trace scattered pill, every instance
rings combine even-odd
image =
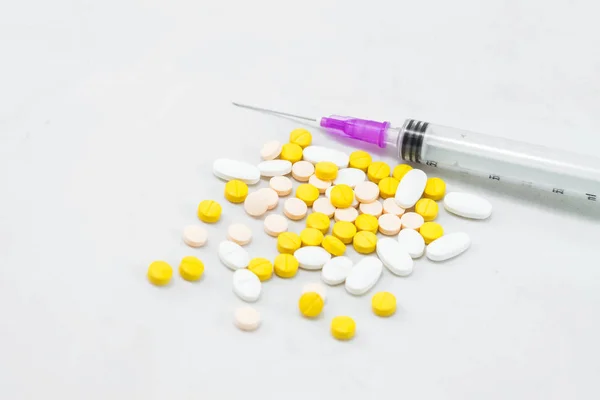
[[[359,206],[359,211],[363,214],[374,215],[372,216],[378,217],[382,215],[383,211],[383,207],[381,202],[377,200],[376,201],[369,203],[361,203]]]
[[[308,146],[304,151],[304,159],[314,164],[323,161],[328,161],[332,162],[337,165],[338,168],[347,168],[349,161],[349,156],[342,152],[337,150],[320,146]]]
[[[313,318],[317,317],[321,313],[324,306],[324,301],[318,293],[314,292],[308,292],[301,295],[298,305],[300,311],[302,315],[308,318]]]
[[[350,258],[345,256],[339,257],[334,257],[323,266],[321,273],[321,277],[324,282],[329,285],[338,285],[344,283],[351,270],[353,266],[353,262]]]
[[[292,177],[300,182],[308,182],[310,177],[314,174],[315,170],[315,166],[311,163],[307,161],[299,161],[294,163],[292,167]]]
[[[332,231],[332,235],[340,240],[343,244],[352,244],[353,239],[357,232],[357,229],[354,223],[346,221],[339,221],[334,224]]]
[[[248,269],[255,274],[259,279],[262,282],[269,280],[272,277],[274,268],[272,263],[268,260],[264,258],[254,258],[250,260],[248,265]]]
[[[351,340],[355,336],[356,328],[356,324],[354,320],[348,316],[338,316],[333,318],[331,324],[331,333],[334,338],[338,340]]]
[[[296,144],[303,148],[307,147],[311,144],[312,140],[312,134],[307,130],[302,128],[298,128],[291,131],[289,139],[290,143]]]
[[[265,197],[265,201],[267,202],[267,208],[268,210],[272,210],[276,208],[278,204],[279,200],[279,196],[277,192],[274,190],[270,188],[263,188],[256,191]]]
[[[319,198],[319,191],[314,185],[310,184],[300,184],[296,190],[296,197],[301,200],[309,207],[311,207],[315,201]]]
[[[324,181],[332,181],[336,179],[338,173],[338,169],[337,165],[332,162],[326,161],[320,161],[315,166],[315,175],[320,179]]]
[[[421,227],[419,231],[420,235],[424,238],[425,244],[429,244],[435,240],[436,240],[443,236],[444,232],[443,227],[439,224],[435,222],[425,222]]]
[[[221,206],[218,202],[211,200],[204,200],[199,204],[197,212],[198,218],[202,221],[206,223],[213,223],[217,222],[220,218],[222,210]]]
[[[382,214],[378,219],[379,231],[384,235],[391,236],[395,236],[400,232],[401,228],[401,222],[400,217],[393,214]]]
[[[330,225],[330,220],[328,216],[322,213],[315,212],[307,216],[306,225],[307,228],[314,228],[320,230],[324,235],[329,231]]]
[[[367,170],[367,176],[369,180],[377,184],[384,178],[390,176],[391,171],[390,167],[387,163],[380,161],[372,162],[369,166]]]
[[[391,175],[399,181],[401,181],[406,174],[411,170],[413,169],[410,165],[406,164],[400,164],[395,167]]]
[[[234,322],[235,326],[241,330],[246,331],[252,331],[256,330],[260,326],[261,318],[260,313],[253,308],[248,306],[244,307],[237,308],[234,314]]]
[[[361,254],[370,254],[374,252],[376,248],[377,242],[377,237],[374,233],[367,231],[360,231],[353,237],[353,246],[356,251]]]
[[[408,252],[402,246],[397,240],[389,238],[383,238],[377,242],[377,254],[379,258],[389,271],[398,276],[409,276],[412,272],[414,263],[412,258]]]
[[[302,242],[300,236],[295,233],[291,232],[286,232],[279,235],[277,239],[277,250],[281,253],[288,254],[292,254],[301,247]]]
[[[352,207],[348,207],[350,208],[340,209],[336,209],[335,213],[334,214],[334,219],[336,222],[343,221],[350,222],[354,222],[359,215],[358,211],[354,208]]]
[[[328,189],[332,186],[332,182],[330,181],[326,181],[319,179],[316,175],[312,175],[309,179],[309,183],[318,189],[319,193],[325,193],[327,189]]]
[[[365,181],[357,185],[354,190],[356,198],[359,202],[364,203],[369,203],[373,202],[377,200],[379,196],[379,189],[378,185],[374,183],[369,181]]]
[[[379,181],[378,186],[380,190],[380,195],[383,199],[394,198],[398,187],[399,182],[396,178],[390,177],[385,177]]]
[[[330,193],[330,201],[333,206],[337,208],[348,208],[352,206],[355,197],[353,189],[349,186],[344,184],[340,184],[333,187]]]
[[[150,264],[147,273],[147,277],[149,281],[153,284],[157,286],[162,286],[167,285],[170,281],[173,273],[172,268],[167,262],[163,261],[155,261]]]
[[[412,229],[418,231],[423,224],[424,220],[422,216],[414,212],[409,212],[402,215],[401,219],[402,229]]]
[[[285,160],[271,160],[267,161],[264,161],[258,164],[258,168],[261,172],[261,176],[266,177],[282,176],[290,173],[292,169],[292,162]]]
[[[369,256],[361,259],[352,269],[345,281],[345,288],[350,294],[357,295],[361,295],[367,292],[374,287],[382,274],[383,264],[377,257]]]
[[[440,178],[434,177],[428,179],[426,185],[423,195],[425,197],[436,201],[440,200],[444,197],[446,189],[446,183]]]
[[[299,263],[297,259],[293,255],[289,254],[280,254],[275,258],[274,265],[274,271],[276,275],[282,278],[290,278],[294,277],[297,273],[299,267]]]
[[[345,253],[346,249],[346,245],[342,241],[336,237],[331,235],[329,235],[324,237],[322,244],[322,247],[333,256],[341,256]]]
[[[224,191],[224,197],[230,202],[236,204],[243,203],[246,198],[248,194],[248,188],[247,184],[242,181],[236,179],[230,181],[226,183]]]
[[[331,254],[321,247],[313,246],[306,246],[295,250],[294,255],[299,263],[300,268],[308,270],[321,270],[325,263],[331,259]]]
[[[292,192],[293,186],[292,181],[288,178],[284,176],[280,176],[278,177],[274,177],[270,179],[269,185],[271,189],[275,190],[280,197],[287,196]]]
[[[249,194],[246,198],[244,202],[244,208],[247,214],[253,217],[259,217],[263,215],[267,212],[268,208],[268,200],[263,192],[258,191]]]
[[[409,255],[413,258],[418,258],[422,256],[425,250],[425,243],[423,238],[420,233],[415,230],[411,229],[405,229],[400,231],[397,238],[399,243],[403,249],[407,251]]]
[[[349,159],[349,166],[352,168],[358,169],[366,173],[368,168],[372,162],[372,158],[370,154],[364,151],[358,150],[351,153]]]
[[[372,309],[374,313],[378,316],[383,317],[388,317],[394,314],[396,310],[397,306],[396,298],[392,293],[386,292],[377,292],[372,298]]]
[[[394,198],[389,198],[383,201],[383,212],[387,214],[393,214],[400,217],[400,216],[404,214],[405,210],[399,206],[397,204]]]
[[[306,203],[301,200],[297,198],[291,198],[286,200],[284,204],[284,212],[285,216],[292,220],[296,221],[302,219],[306,216],[307,212],[307,207]]]
[[[435,220],[438,214],[438,209],[439,209],[438,205],[434,200],[426,198],[422,198],[416,203],[415,208],[415,212],[422,216],[425,221],[431,221]]]
[[[280,154],[282,150],[282,144],[278,141],[270,141],[265,143],[262,148],[260,153],[263,160],[273,160],[277,158]]]
[[[218,253],[220,259],[223,264],[227,267],[233,270],[243,269],[247,267],[250,261],[250,257],[247,251],[238,244],[231,241],[222,241],[219,246]]]
[[[282,150],[280,155],[280,159],[290,161],[291,163],[295,163],[303,159],[303,152],[302,148],[298,145],[294,143],[287,143],[282,146]]]
[[[204,270],[204,266],[203,262],[196,257],[192,256],[187,256],[182,259],[179,266],[179,270],[180,276],[184,279],[188,281],[196,281],[200,279],[203,274]]]
[[[260,172],[257,167],[249,163],[228,159],[218,159],[213,164],[213,171],[214,175],[221,179],[228,181],[236,179],[244,182],[250,185],[257,184],[260,180]]]
[[[354,223],[358,231],[367,231],[376,234],[378,230],[378,218],[372,215],[368,214],[362,214],[357,217]]]
[[[470,193],[452,192],[446,195],[444,199],[444,207],[449,212],[466,218],[475,219],[486,219],[492,214],[492,205],[485,199],[479,196]]]
[[[366,178],[366,174],[362,170],[354,168],[346,168],[338,171],[337,177],[334,181],[334,185],[339,185],[344,184],[349,186],[354,189],[359,183],[364,182]]]
[[[400,182],[395,197],[396,203],[401,207],[405,209],[413,207],[421,197],[425,188],[427,180],[427,175],[422,170],[412,169],[406,173]]]
[[[320,230],[313,228],[306,228],[300,232],[301,244],[303,246],[321,246],[324,236],[324,234]]]
[[[443,261],[458,256],[469,248],[471,242],[469,236],[465,233],[450,233],[452,234],[445,235],[429,244],[426,249],[426,257],[433,261]]]
[[[318,282],[314,282],[312,283],[308,283],[303,286],[302,290],[302,294],[308,293],[311,292],[315,292],[319,294],[325,303],[327,302],[327,289],[325,286]]]
[[[331,219],[334,215],[336,208],[332,205],[330,200],[327,198],[319,198],[314,202],[312,207],[314,212],[322,213],[326,215]]]
[[[288,229],[288,222],[286,218],[280,215],[273,214],[266,217],[264,221],[264,229],[267,234],[273,237],[278,237],[282,233],[286,232]]]
[[[227,233],[227,239],[241,246],[247,245],[251,242],[252,238],[252,232],[250,228],[243,224],[237,223],[229,226]]]
[[[232,280],[233,282],[233,291],[239,298],[247,302],[255,302],[260,296],[262,285],[257,275],[247,269],[239,269],[234,272]]]
[[[191,225],[184,228],[183,234],[183,240],[185,244],[191,247],[195,248],[204,246],[206,244],[208,237],[208,232],[203,227],[195,225]]]

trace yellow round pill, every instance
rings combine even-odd
[[[298,128],[293,130],[290,134],[289,141],[300,146],[301,148],[305,148],[310,145],[312,141],[312,137],[311,133],[307,130],[302,128]]]
[[[365,231],[373,233],[377,233],[379,225],[378,218],[373,215],[367,214],[360,214],[356,219],[354,223],[358,231]]]
[[[333,206],[337,208],[347,208],[353,205],[354,199],[354,193],[353,189],[349,186],[344,184],[340,184],[335,186],[331,189],[330,196],[330,201]]]
[[[280,156],[281,160],[286,160],[292,162],[292,164],[301,160],[302,160],[303,152],[302,148],[298,144],[292,143],[287,143],[282,146],[282,150]]]
[[[314,186],[310,184],[300,184],[296,190],[296,197],[301,200],[305,202],[308,207],[311,207],[318,198],[320,194],[319,190]]]
[[[330,235],[324,237],[322,244],[322,247],[334,256],[341,256],[345,253],[346,249],[345,244],[341,240],[334,236]]]
[[[321,313],[324,306],[324,301],[322,297],[318,293],[314,292],[307,292],[302,295],[299,300],[299,309],[302,314],[303,315],[308,318],[315,318]]]
[[[196,281],[200,279],[203,274],[204,270],[204,265],[202,261],[197,258],[193,256],[188,256],[183,258],[179,266],[179,272],[182,278],[188,281]]]
[[[362,150],[358,150],[351,153],[349,159],[349,167],[359,169],[363,171],[363,172],[367,172],[368,167],[372,162],[372,158],[370,154]]]
[[[303,246],[320,246],[323,240],[324,235],[319,229],[311,228],[306,228],[300,232],[301,244]]]
[[[433,221],[437,216],[439,207],[437,203],[433,200],[426,198],[422,198],[416,203],[415,208],[415,212],[422,216],[425,221]]]
[[[331,324],[331,333],[333,337],[339,340],[349,340],[353,338],[355,334],[356,328],[356,324],[354,320],[350,317],[346,316],[338,316],[333,318]]]
[[[292,254],[301,247],[301,240],[300,236],[295,233],[291,232],[284,232],[278,236],[277,241],[277,250],[281,253],[288,254]]]
[[[376,248],[377,242],[377,236],[373,233],[369,231],[360,231],[354,236],[353,241],[353,246],[356,251],[361,254],[369,254],[374,252]]]
[[[391,175],[399,181],[401,181],[404,176],[411,170],[413,169],[410,165],[406,164],[400,164],[395,167]]]
[[[198,218],[202,221],[206,223],[213,223],[217,222],[220,218],[222,210],[221,205],[215,201],[211,200],[204,200],[199,204],[197,212]]]
[[[294,277],[297,273],[299,267],[299,263],[297,259],[293,255],[289,254],[280,254],[275,258],[274,265],[274,271],[276,275],[282,278],[290,278]]]
[[[444,233],[443,228],[441,225],[435,222],[426,222],[420,227],[419,232],[423,238],[426,244],[429,244],[435,240],[443,236]]]
[[[323,233],[323,235],[327,233],[330,227],[331,222],[329,217],[323,213],[317,212],[308,215],[306,222],[306,228],[313,228],[317,229]]]
[[[315,175],[320,179],[324,181],[332,181],[336,178],[338,173],[338,169],[337,165],[332,162],[327,161],[318,162],[315,166]]]
[[[148,269],[147,273],[147,277],[150,282],[155,285],[159,286],[163,286],[169,283],[171,279],[173,273],[172,268],[167,262],[163,261],[156,261],[151,263]]]
[[[272,263],[268,260],[264,258],[253,258],[249,263],[247,268],[257,276],[261,282],[264,281],[269,280],[272,276],[274,268]]]
[[[353,239],[357,232],[357,228],[353,223],[346,221],[339,221],[334,224],[332,231],[332,235],[340,240],[343,244],[352,244]]]
[[[248,188],[247,184],[242,181],[238,180],[231,180],[225,185],[225,189],[224,194],[225,198],[232,203],[243,203],[246,198],[248,194]]]
[[[391,198],[395,196],[397,189],[399,185],[399,181],[393,177],[386,177],[379,181],[378,187],[379,185],[380,194],[383,199]]]
[[[377,292],[372,298],[372,309],[375,314],[381,317],[388,317],[394,314],[396,310],[396,300],[395,296],[391,293],[387,292]]]
[[[426,185],[423,196],[430,199],[435,200],[440,200],[444,197],[446,189],[446,184],[442,179],[435,177],[428,179]]]
[[[375,183],[379,183],[383,178],[390,176],[391,169],[389,165],[384,162],[378,161],[370,164],[367,171],[367,176],[369,180]]]

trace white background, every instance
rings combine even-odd
[[[587,203],[564,201],[535,192],[436,173],[447,180],[449,188],[480,193],[494,204],[494,215],[486,222],[466,221],[442,212],[439,219],[448,232],[462,230],[472,235],[473,247],[460,258],[439,265],[420,259],[411,278],[397,278],[386,271],[374,291],[363,297],[351,297],[342,287],[331,288],[323,317],[311,322],[298,316],[297,301],[303,284],[319,280],[319,273],[302,271],[292,280],[273,279],[265,285],[257,307],[264,321],[257,333],[241,333],[232,324],[232,311],[242,303],[231,291],[231,272],[219,263],[215,252],[230,222],[246,222],[255,229],[255,240],[248,248],[253,256],[275,257],[275,241],[262,233],[262,224],[222,198],[223,183],[211,174],[212,160],[224,156],[258,163],[261,144],[272,138],[284,141],[296,123],[230,106],[231,99],[313,116],[334,112],[400,123],[409,117],[593,155],[600,147],[600,31],[596,1],[331,1],[112,1],[4,1],[0,10],[0,399],[80,398],[85,399],[323,399],[597,399],[600,368],[600,265],[596,257],[600,230],[600,208]],[[206,262],[205,279],[193,285],[175,275],[168,288],[156,288],[146,281],[147,264],[160,258],[176,267],[182,256],[193,254]],[[196,205],[205,198],[217,198],[225,206],[221,222],[209,227],[210,243],[198,251],[182,244],[182,227],[197,222]],[[381,289],[397,294],[398,313],[390,319],[377,318],[370,312],[370,296]],[[355,317],[358,335],[349,343],[336,342],[328,333],[331,317],[342,314]],[[314,143],[344,148],[314,129]]]

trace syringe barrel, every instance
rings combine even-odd
[[[545,147],[420,121],[408,119],[401,128],[388,128],[385,137],[385,144],[397,147],[399,159],[481,176],[499,182],[511,182],[539,188],[561,195],[572,195],[592,201],[600,201],[600,159]]]

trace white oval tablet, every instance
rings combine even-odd
[[[492,214],[492,206],[490,202],[483,198],[474,194],[457,192],[447,193],[444,199],[444,208],[449,212],[466,218],[475,219],[486,219]]]
[[[426,253],[427,258],[433,261],[443,261],[458,256],[469,248],[470,244],[470,237],[465,233],[458,232],[460,233],[452,233],[441,237],[435,240],[427,246]]]
[[[331,254],[323,248],[319,246],[307,246],[299,249],[295,251],[294,256],[298,261],[301,268],[308,270],[318,270],[322,269],[325,264],[331,259]]]
[[[383,266],[381,261],[377,257],[369,256],[361,259],[352,269],[345,282],[345,287],[348,292],[354,295],[361,295],[369,291],[378,281],[382,273]]]
[[[261,174],[259,169],[254,165],[244,162],[228,159],[218,159],[213,164],[213,174],[223,180],[229,181],[235,179],[237,179],[251,185],[259,182]]]
[[[327,161],[332,162],[338,166],[338,168],[347,168],[349,161],[349,156],[343,152],[333,149],[320,146],[307,146],[303,151],[303,159],[312,163],[315,164],[322,161]]]
[[[261,319],[260,314],[258,311],[251,307],[241,307],[236,310],[234,316],[234,324],[240,329],[246,331],[254,331],[259,327]]]
[[[258,164],[258,168],[262,176],[267,177],[281,176],[286,175],[290,173],[292,169],[292,162],[285,160],[271,160],[267,161],[264,161]]]
[[[411,274],[413,270],[413,260],[407,251],[400,245],[398,241],[390,238],[382,238],[377,243],[377,254],[379,258],[389,271],[398,276],[407,276]]]
[[[346,184],[352,188],[355,188],[358,183],[364,182],[366,178],[366,174],[362,170],[354,168],[346,168],[338,171],[337,177],[334,181],[334,185],[342,184]]]
[[[353,266],[352,260],[348,257],[344,256],[335,257],[328,261],[323,267],[321,273],[321,277],[324,282],[329,285],[336,285],[344,283],[351,270]]]
[[[232,270],[236,270],[245,268],[248,266],[250,259],[248,252],[239,245],[231,241],[222,241],[219,246],[218,253],[220,259],[223,264]]]
[[[425,242],[422,236],[418,231],[411,229],[404,229],[400,231],[397,239],[402,248],[407,251],[409,255],[413,258],[418,258],[422,256],[425,250]]]
[[[261,291],[261,283],[256,274],[247,269],[238,269],[233,275],[233,292],[241,299],[248,302],[253,302],[259,299]]]
[[[413,207],[421,197],[425,188],[427,181],[427,175],[422,170],[416,169],[412,169],[402,178],[396,192],[395,197],[396,203],[401,207],[405,209]]]

